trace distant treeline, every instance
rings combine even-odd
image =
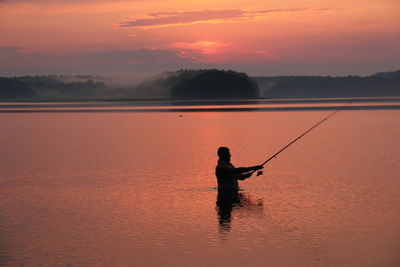
[[[314,98],[337,97],[373,97],[400,96],[400,71],[378,73],[367,77],[353,76],[340,77],[318,76],[250,77],[243,73],[213,69],[209,70],[182,70],[174,72],[166,72],[153,79],[149,79],[138,84],[134,83],[127,83],[123,85],[117,82],[117,78],[106,78],[98,76],[48,76],[0,77],[0,100],[7,101],[56,100],[121,99],[119,100],[152,98],[163,99],[191,99],[222,98],[233,99],[256,98]]]
[[[104,95],[106,91],[106,87],[104,83],[96,81],[93,81],[92,77],[86,76],[77,76],[71,81],[63,81],[67,78],[63,76],[23,76],[25,77],[0,78],[0,99],[9,100],[15,100],[22,99],[20,100],[41,99],[55,99],[62,98],[60,99],[73,98],[87,98]]]
[[[339,97],[379,97],[400,96],[400,71],[392,72],[378,73],[374,75],[365,77],[354,76],[338,77],[310,76],[267,77],[257,77],[253,78],[259,85],[262,91],[260,97],[271,98],[316,98]]]

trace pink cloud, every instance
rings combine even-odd
[[[163,12],[149,13],[146,17],[140,18],[131,18],[116,24],[116,28],[143,27],[162,27],[180,25],[187,25],[201,23],[225,23],[235,21],[246,21],[253,20],[260,17],[263,17],[271,13],[284,12],[297,12],[310,10],[315,11],[325,11],[332,8],[319,8],[315,9],[303,8],[289,8],[287,9],[275,9],[255,10],[255,11],[240,9],[212,10],[185,11],[171,12]]]
[[[124,21],[116,24],[118,28],[137,27],[155,27],[177,25],[184,25],[197,23],[208,22],[218,20],[224,21],[242,18],[244,14],[242,10],[205,10],[201,11],[195,11],[173,12],[165,12],[151,13],[145,18],[136,18],[128,19]]]

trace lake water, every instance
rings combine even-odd
[[[361,108],[346,108],[312,131],[265,166],[263,175],[240,182],[246,199],[223,219],[215,203],[217,195],[214,171],[217,159],[216,148],[227,145],[231,150],[233,163],[238,167],[259,164],[343,103],[298,102],[278,103],[257,102],[224,104],[220,103],[149,103],[145,105],[125,103],[4,103],[0,105],[1,140],[0,145],[0,266],[305,266],[400,266],[400,119],[399,99],[350,104]]]

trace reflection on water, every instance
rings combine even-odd
[[[330,111],[277,112],[187,112],[182,116],[169,112],[147,113],[83,113],[1,113],[0,164],[0,265],[13,266],[266,266],[274,267],[343,266],[349,267],[400,266],[399,248],[400,244],[400,177],[398,140],[400,135],[399,110],[367,110],[363,111],[342,111],[303,138],[265,166],[264,175],[248,179],[242,184],[244,191],[226,200],[210,189],[216,186],[215,167],[216,149],[223,144],[235,152],[232,161],[242,166],[260,163],[317,122],[328,115]]]
[[[216,208],[218,217],[219,227],[219,232],[224,240],[227,238],[227,233],[229,233],[232,227],[232,212],[236,213],[240,212],[244,210],[251,210],[259,213],[263,213],[263,199],[253,199],[248,192],[242,191],[227,191],[219,190],[217,195]]]

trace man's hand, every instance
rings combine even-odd
[[[263,169],[263,165],[256,165],[258,166],[254,166],[254,170],[256,171],[262,169]]]

